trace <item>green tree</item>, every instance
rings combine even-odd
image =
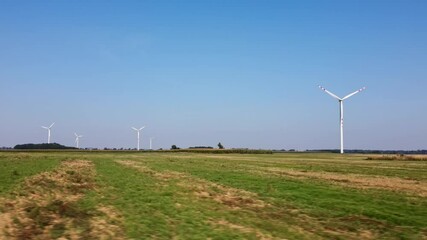
[[[218,145],[219,150],[220,149],[224,149],[223,145],[219,142]]]

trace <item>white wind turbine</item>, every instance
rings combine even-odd
[[[137,131],[137,149],[139,152],[140,148],[140,131],[146,127],[144,126],[138,129],[134,127],[131,128],[136,131]]]
[[[79,149],[79,138],[83,137],[83,135],[79,135],[76,133],[74,133],[76,138],[75,140],[76,144],[76,148]]]
[[[356,94],[366,89],[366,87],[364,87],[342,98],[340,98],[323,87],[321,86],[318,87],[321,89],[331,96],[339,101],[340,109],[340,153],[343,154],[344,152],[343,131],[343,101]]]
[[[154,138],[155,137],[150,137],[150,150],[152,150],[152,141]]]
[[[47,142],[49,145],[50,141],[51,133],[51,129],[55,123],[56,122],[52,123],[49,127],[42,126],[42,128],[44,128],[48,130],[48,140]]]

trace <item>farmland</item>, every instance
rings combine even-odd
[[[176,152],[101,152],[58,151],[54,152],[0,152],[0,239],[47,239],[51,238],[80,239],[379,239],[427,239],[427,161],[420,158],[384,158],[380,156],[303,153],[241,154],[186,153]]]

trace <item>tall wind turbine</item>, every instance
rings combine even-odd
[[[131,128],[136,131],[137,131],[137,149],[139,152],[140,148],[140,131],[146,127],[144,126],[138,129],[134,127]]]
[[[343,154],[344,152],[343,132],[343,101],[356,94],[366,89],[366,87],[364,87],[354,92],[349,94],[346,96],[342,98],[339,97],[334,94],[323,87],[321,86],[318,87],[321,89],[331,96],[339,101],[340,109],[340,153]]]
[[[44,128],[48,130],[48,139],[47,143],[49,144],[50,143],[51,129],[55,123],[56,122],[52,123],[49,127],[42,126],[42,128]]]
[[[76,148],[79,149],[79,138],[83,137],[83,135],[79,135],[76,133],[74,133],[76,138],[75,140],[76,144]]]
[[[150,150],[152,150],[152,141],[154,138],[155,137],[150,137]]]

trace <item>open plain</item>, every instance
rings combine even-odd
[[[343,155],[323,153],[226,154],[165,152],[126,152],[44,151],[24,152],[0,152],[0,239],[427,239],[427,161],[421,157],[405,158],[389,158],[378,155]]]

